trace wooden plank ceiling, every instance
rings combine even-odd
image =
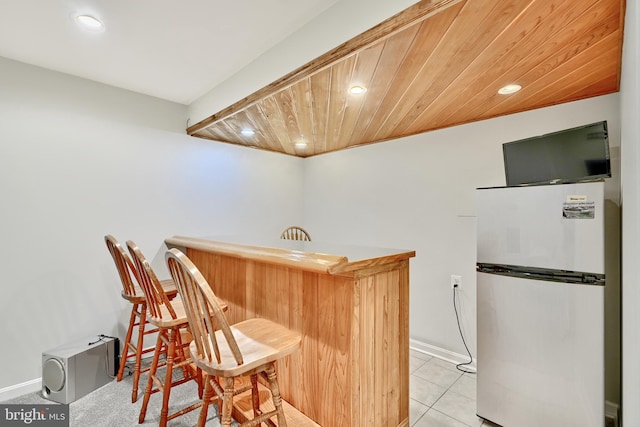
[[[232,105],[187,129],[188,134],[198,137],[306,157],[360,145],[384,141],[480,120],[611,93],[619,91],[625,1],[617,0],[424,0]],[[523,90],[511,95],[499,95],[498,88],[511,83],[521,84]],[[366,91],[358,96],[348,92],[354,84],[366,87]],[[252,129],[256,133],[250,137],[240,133],[244,129]],[[306,147],[296,146],[300,141],[306,143]]]

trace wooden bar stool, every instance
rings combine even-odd
[[[134,358],[133,386],[131,399],[134,404],[137,400],[139,379],[141,374],[150,368],[141,369],[141,361],[142,355],[151,352],[153,348],[143,350],[143,336],[158,332],[157,328],[147,328],[147,306],[145,296],[139,285],[138,274],[128,254],[116,239],[111,234],[105,237],[105,242],[116,266],[122,286],[121,296],[132,304],[130,318],[126,336],[123,346],[117,377],[118,382],[122,380],[127,359]],[[177,290],[172,280],[168,279],[160,282],[168,298],[173,299],[177,294]],[[137,341],[133,343],[133,331],[138,328]]]
[[[172,387],[194,380],[198,383],[199,396],[202,396],[202,375],[198,368],[193,364],[186,348],[191,340],[191,336],[188,330],[188,323],[181,300],[177,298],[170,302],[168,298],[149,263],[136,244],[129,240],[127,246],[139,275],[140,283],[147,302],[147,313],[149,321],[158,329],[158,335],[141,408],[139,416],[139,424],[144,422],[149,401],[151,395],[158,392],[162,392],[162,404],[159,422],[159,427],[164,427],[169,420],[191,411],[201,406],[201,402],[191,405],[169,415],[169,400]],[[174,369],[182,369],[182,378],[174,380]],[[158,367],[166,367],[164,377],[158,374]],[[165,360],[160,364],[160,358],[164,354]]]
[[[278,427],[287,426],[276,376],[275,362],[299,349],[301,339],[300,335],[272,321],[261,318],[252,318],[230,326],[211,287],[194,264],[179,249],[172,249],[166,253],[167,265],[181,296],[193,337],[190,347],[191,357],[205,375],[205,387],[202,407],[198,422],[199,427],[205,426],[209,405],[215,392],[218,402],[222,402],[220,411],[221,425],[225,427],[231,426],[234,407],[234,396],[251,391],[251,406],[253,410],[253,419],[244,421],[240,426],[255,426],[264,423],[275,426],[271,418],[276,417]],[[258,375],[268,384],[271,395],[271,405],[261,406],[258,384]],[[236,386],[243,383],[242,377],[250,377],[249,385]]]

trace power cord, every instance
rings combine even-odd
[[[104,338],[110,338],[115,340],[119,338],[108,336],[103,334],[99,334],[97,340],[92,342],[88,343],[88,345],[93,345],[99,342],[104,341]]]
[[[109,356],[109,347],[105,346],[106,355],[105,362],[105,371],[108,377],[112,378],[116,378],[116,373],[115,371],[113,376],[109,371],[109,360],[111,360]],[[106,335],[102,334],[99,334],[97,340],[92,342],[87,343],[90,346],[96,344],[100,342],[104,342],[104,338],[109,338],[114,340],[118,340],[118,338],[116,337]],[[114,358],[118,356],[114,355]]]
[[[456,305],[456,297],[458,285],[456,283],[453,288],[453,304],[454,310],[456,317],[457,324],[461,338],[470,360],[469,362],[461,363],[457,364],[456,367],[458,370],[465,373],[474,374],[477,372],[463,368],[461,366],[466,366],[471,364],[473,360],[470,352],[467,345],[462,332],[460,322]]]

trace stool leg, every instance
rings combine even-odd
[[[185,352],[181,334],[179,330],[176,333],[176,349],[175,354],[177,355],[177,359],[182,360],[186,360],[188,359],[187,355],[189,350]],[[189,370],[186,365],[182,365],[182,369],[184,377],[190,376]]]
[[[134,369],[133,387],[132,394],[132,403],[136,403],[138,396],[138,387],[140,375],[144,333],[147,322],[146,317],[146,304],[138,304],[141,306],[140,313],[139,325],[137,342],[136,355]]]
[[[257,374],[250,375],[252,395],[252,400],[253,414],[254,418],[260,415],[261,411],[260,410],[260,398],[259,394],[258,385]]]
[[[203,397],[203,393],[204,385],[203,381],[205,381],[204,376],[205,375],[200,368],[197,368],[196,377],[196,381],[198,385],[198,396],[201,400]]]
[[[273,363],[270,363],[265,370],[267,377],[272,396],[273,403],[277,411],[277,419],[279,427],[286,427],[287,425],[286,421],[282,407],[282,399],[279,391],[279,387],[277,381],[275,368]]]
[[[232,412],[234,385],[234,378],[228,377],[224,379],[225,383],[223,395],[223,400],[221,414],[221,427],[230,427],[232,423]]]
[[[204,374],[203,379],[205,382],[204,390],[202,398],[203,403],[199,417],[197,427],[205,427],[206,420],[208,413],[208,408],[211,401],[212,396],[214,392],[212,387],[210,381],[211,380],[208,375]]]
[[[176,335],[180,332],[175,329],[170,329],[168,332],[168,347],[166,357],[166,370],[165,379],[163,387],[163,397],[162,406],[159,424],[159,427],[165,427],[167,423],[168,413],[168,404],[173,381],[172,375],[177,338]]]
[[[139,416],[139,423],[141,424],[145,421],[147,407],[149,400],[153,387],[153,379],[155,376],[160,355],[162,352],[163,341],[162,339],[164,331],[160,329],[157,339],[153,358],[148,377],[147,384]]]
[[[124,370],[129,349],[129,344],[131,340],[136,316],[136,305],[132,305],[131,315],[126,337],[123,347],[119,368],[117,376],[117,382],[121,381],[123,376]]]

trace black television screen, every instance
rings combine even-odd
[[[503,144],[504,161],[507,186],[554,183],[576,182],[611,177],[607,123],[603,121],[588,125],[526,139]]]

